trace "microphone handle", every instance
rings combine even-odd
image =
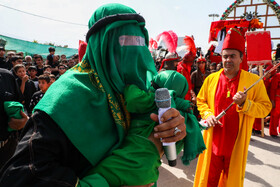
[[[169,166],[173,166],[172,167],[176,166],[177,153],[176,148],[176,142],[172,142],[168,143],[163,142],[162,144],[163,146],[164,152],[168,161]],[[159,108],[158,113],[158,117],[160,125],[163,122],[160,120],[163,113],[164,113],[172,107],[167,107],[169,108]]]

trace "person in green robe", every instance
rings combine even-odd
[[[150,53],[148,49],[149,40],[144,18],[135,12],[132,8],[119,4],[108,4],[102,6],[95,11],[89,21],[89,30],[87,36],[88,45],[84,56],[81,62],[69,70],[54,83],[50,87],[44,96],[36,106],[33,114],[25,126],[21,139],[14,155],[2,169],[0,173],[0,186],[88,186],[98,186],[105,187],[110,185],[104,177],[102,173],[90,173],[105,158],[110,156],[114,150],[118,150],[125,140],[130,126],[130,113],[125,109],[123,93],[126,85],[134,84],[142,90],[147,91],[150,86],[150,82],[157,73]],[[163,123],[155,127],[149,138],[157,148],[158,154],[162,154],[162,149],[160,139],[164,142],[176,142],[183,139],[186,135],[186,127],[184,118],[177,109],[171,109],[163,114]],[[174,136],[175,127],[183,131],[178,136]],[[157,114],[151,114],[151,119],[157,122]],[[149,177],[150,173],[139,173],[141,175]],[[138,181],[138,185],[143,185],[142,181]]]
[[[138,185],[140,180],[145,184],[156,182],[159,175],[158,168],[160,165],[160,157],[155,146],[148,138],[156,124],[149,118],[149,114],[158,110],[154,101],[155,99],[155,90],[159,88],[166,88],[170,91],[172,107],[177,109],[185,118],[187,136],[183,140],[176,143],[177,153],[179,153],[184,146],[184,152],[182,158],[183,163],[186,165],[192,160],[206,149],[198,122],[193,114],[190,102],[191,101],[183,100],[188,90],[188,83],[184,76],[175,71],[167,70],[159,73],[152,81],[152,85],[147,92],[138,88],[136,85],[130,85],[125,87],[124,94],[126,109],[131,113],[131,124],[128,133],[119,149],[113,151],[111,156],[106,158],[90,172],[93,173],[102,173],[103,176],[108,182],[111,187],[115,187],[125,185]],[[139,175],[139,173],[147,173],[150,175]]]

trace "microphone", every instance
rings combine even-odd
[[[160,121],[160,119],[165,112],[171,108],[171,97],[167,88],[160,88],[156,90],[155,95],[155,101],[158,108],[159,108],[158,113],[158,115],[159,121],[161,125],[162,121]],[[177,153],[176,152],[176,142],[172,142],[168,143],[163,143],[163,146],[164,152],[168,161],[169,166],[173,166],[172,167],[176,166]]]

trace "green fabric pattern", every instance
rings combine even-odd
[[[20,111],[24,111],[23,105],[21,103],[13,101],[5,101],[4,104],[4,109],[9,118],[8,121],[12,120],[10,119],[12,118],[19,119],[23,118],[22,117],[20,113]],[[16,131],[8,126],[8,130],[9,132],[14,131]]]
[[[140,89],[135,85],[130,85],[125,88],[124,92],[125,104],[127,109],[131,114],[131,123],[130,128],[124,142],[119,149],[113,151],[112,155],[106,158],[96,167],[91,170],[90,173],[101,173],[104,178],[108,181],[109,185],[113,187],[125,185],[145,185],[157,181],[158,177],[158,168],[160,165],[160,157],[154,144],[148,140],[148,137],[151,133],[156,123],[149,118],[150,112],[156,112],[157,109],[154,101],[155,95],[155,90],[151,87],[149,92]],[[177,153],[179,153],[184,147],[184,153],[182,159],[183,163],[186,165],[205,149],[204,142],[200,131],[199,124],[192,112],[190,102],[183,99],[188,90],[188,85],[184,76],[175,71],[165,71],[158,74],[153,80],[158,86],[168,88],[172,97],[172,107],[178,109],[185,118],[187,127],[187,135],[183,140],[176,143]],[[142,174],[146,172],[146,176]]]
[[[154,102],[154,94],[140,89],[135,85],[129,85],[124,89],[124,94],[126,109],[131,113],[131,124],[127,135],[125,138],[123,143],[119,149],[113,151],[111,156],[106,158],[96,167],[91,170],[90,173],[101,173],[102,175],[108,182],[111,187],[123,186],[125,185],[129,186],[136,185],[146,185],[157,181],[159,176],[158,168],[161,164],[160,160],[160,156],[156,147],[148,138],[152,131],[156,123],[150,119],[150,113],[156,109]]]
[[[148,49],[149,40],[147,32],[145,28],[145,23],[139,23],[133,20],[128,21],[116,21],[105,26],[93,34],[89,39],[86,53],[81,62],[69,70],[54,83],[50,87],[44,96],[36,106],[34,110],[40,110],[46,112],[61,128],[73,144],[89,161],[94,168],[102,159],[109,155],[121,145],[126,135],[130,122],[129,114],[124,107],[123,93],[125,85],[133,83],[143,90],[147,90],[150,85],[151,78],[157,74],[152,57]],[[107,4],[97,9],[93,14],[89,21],[89,28],[100,19],[110,15],[130,13],[135,13],[134,10],[126,6],[118,4]],[[144,45],[121,45],[119,40],[121,36],[136,36],[144,40]],[[85,176],[81,181],[87,180]]]

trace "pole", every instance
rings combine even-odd
[[[261,118],[261,137],[264,137],[264,118]],[[263,75],[263,67],[261,64],[259,67],[259,76],[262,77]]]

